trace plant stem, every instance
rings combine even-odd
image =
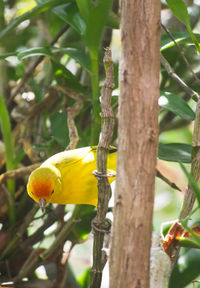
[[[105,52],[104,63],[106,74],[106,80],[102,92],[102,97],[101,101],[102,111],[101,115],[102,119],[101,137],[100,138],[97,151],[97,170],[96,174],[98,181],[98,199],[97,214],[95,218],[92,223],[93,230],[94,234],[93,257],[93,266],[91,271],[91,275],[90,288],[100,288],[102,279],[102,273],[105,263],[102,251],[104,239],[104,235],[106,232],[109,233],[110,227],[110,223],[105,219],[108,208],[108,204],[110,196],[110,186],[106,175],[107,171],[107,155],[112,139],[113,132],[115,123],[114,114],[111,107],[111,100],[113,85],[113,66],[111,53],[110,49],[107,48]]]
[[[91,63],[91,85],[92,89],[93,107],[93,122],[91,136],[91,145],[96,145],[98,141],[100,130],[101,125],[100,116],[100,110],[99,91],[99,79],[98,60],[98,52],[95,51],[90,53]]]
[[[14,145],[11,130],[11,125],[8,112],[2,97],[0,95],[0,122],[5,148],[6,168],[7,171],[12,170],[16,168],[16,164],[14,162],[15,155],[14,150]],[[8,189],[12,197],[12,202],[11,204],[8,200],[8,207],[9,221],[12,226],[15,222],[15,207],[14,209],[15,201],[15,182],[12,180],[8,180],[7,183]]]
[[[193,179],[194,179],[197,183],[200,177],[200,166],[199,162],[200,152],[200,97],[198,100],[196,111],[196,115],[194,124],[194,128],[192,146],[192,156],[191,171],[191,175]],[[181,220],[188,216],[189,213],[191,212],[196,198],[194,193],[190,184],[189,184],[187,189],[186,190],[180,214],[179,216],[180,220]]]

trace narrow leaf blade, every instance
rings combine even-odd
[[[182,22],[187,26],[191,25],[190,24],[190,15],[188,13],[187,7],[183,0],[166,0],[167,3],[172,12],[178,20]]]
[[[179,116],[185,120],[189,121],[193,121],[195,117],[195,114],[188,104],[182,98],[175,94],[161,91],[159,101],[159,106],[160,106],[170,111]]]
[[[171,143],[169,144],[159,143],[158,158],[164,160],[174,162],[191,163],[191,160],[192,146],[188,144],[180,143]]]
[[[113,0],[99,0],[97,5],[92,8],[91,8],[88,19],[86,29],[86,33],[85,37],[86,43],[90,51],[90,53],[95,53],[98,49],[100,42],[103,30],[107,20],[108,15],[112,5]]]
[[[62,5],[61,5],[54,8],[52,10],[56,15],[66,23],[70,24],[79,34],[83,35],[85,32],[86,26],[85,21],[81,18],[77,7],[75,3],[67,3]]]

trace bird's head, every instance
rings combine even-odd
[[[52,166],[46,166],[44,167],[40,167],[33,171],[29,177],[27,186],[27,190],[30,197],[34,199],[37,203],[38,202],[41,208],[44,209],[46,203],[51,202],[51,199],[54,193],[58,193],[62,190],[62,185],[61,176],[59,171],[56,167]]]

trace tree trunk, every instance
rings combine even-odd
[[[121,51],[120,74],[120,89],[118,139],[117,177],[116,186],[113,229],[111,245],[110,266],[110,288],[149,288],[149,264],[152,228],[152,220],[154,196],[155,169],[156,163],[158,135],[158,109],[160,54],[159,50],[160,46],[160,0],[121,0]]]

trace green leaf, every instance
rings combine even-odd
[[[120,17],[117,15],[112,11],[111,10],[107,19],[106,26],[112,29],[119,29],[120,23]]]
[[[66,83],[69,87],[82,92],[84,93],[85,91],[84,87],[81,85],[77,77],[75,76],[63,65],[55,58],[52,58],[52,65],[54,72],[55,77],[57,81],[61,83],[63,79],[63,77],[66,82]]]
[[[64,148],[66,148],[68,141],[69,137],[68,136],[68,129],[67,120],[67,116],[65,113],[57,112],[56,113],[50,116],[51,131],[54,139]]]
[[[91,5],[91,0],[76,0],[76,3],[80,12],[81,15],[86,22],[89,14],[89,13]]]
[[[159,143],[158,156],[158,158],[163,160],[175,162],[191,163],[191,160],[192,146],[188,144],[180,143],[171,143],[169,144]]]
[[[200,206],[200,190],[198,186],[198,185],[190,174],[181,162],[179,163],[181,167],[181,168],[186,176],[189,182],[196,197],[198,202],[199,208]]]
[[[193,42],[191,38],[189,33],[187,32],[177,32],[175,33],[171,33],[173,37],[176,42],[176,43],[180,43],[193,44]],[[163,34],[161,37],[161,46],[160,50],[161,52],[169,48],[174,46],[175,44],[173,40],[167,34]],[[200,40],[200,35],[195,33],[194,32],[195,37],[199,40]]]
[[[36,47],[28,49],[25,49],[18,52],[13,52],[12,55],[17,55],[17,56],[19,59],[20,60],[30,57],[39,56],[39,55],[48,56],[54,59],[54,54],[57,53],[61,53],[69,55],[72,58],[84,68],[89,72],[90,70],[90,60],[89,55],[88,55],[82,50],[75,48],[60,48],[54,47],[48,46],[50,47]],[[1,59],[1,54],[0,57]]]
[[[180,238],[178,239],[179,243],[179,244],[181,247],[196,248],[200,249],[200,245],[197,241],[192,238],[188,238],[189,237],[185,238]]]
[[[79,286],[80,284],[82,288],[88,288],[90,283],[91,268],[87,268],[89,269],[86,269],[82,275],[81,274],[81,278],[80,276],[78,280]]]
[[[62,48],[61,47],[60,52],[62,52],[68,55],[72,58],[78,63],[85,69],[86,69],[89,73],[91,69],[90,66],[90,58],[88,54],[87,54],[82,50],[74,48]]]
[[[83,35],[85,32],[86,26],[85,21],[81,18],[77,7],[75,3],[67,3],[62,5],[61,5],[54,8],[52,10],[56,15],[66,23],[70,24],[72,28],[76,30],[79,34]]]
[[[86,239],[88,235],[91,231],[91,223],[94,218],[96,215],[96,211],[95,207],[89,205],[85,205],[85,206],[82,212],[82,216],[81,214],[80,217],[81,221],[75,225],[76,236],[77,235],[78,235],[80,240]]]
[[[200,250],[198,249],[188,249],[184,254],[180,256],[176,265],[173,271],[170,279],[169,288],[174,288],[174,287],[178,288],[182,288],[187,286],[191,281],[197,278],[200,273],[199,266],[200,268]]]
[[[0,125],[2,133],[5,146],[6,165],[6,170],[12,170],[16,168],[16,167],[17,166],[13,165],[15,157],[14,146],[11,130],[11,125],[8,111],[4,102],[3,98],[0,95]]]
[[[191,38],[194,43],[196,48],[200,55],[200,46],[197,39],[192,31],[190,24],[190,16],[188,12],[186,4],[181,0],[175,0],[177,1],[171,0],[166,0],[167,3],[173,13],[180,21],[184,23],[189,33]]]
[[[4,59],[11,56],[16,56],[17,54],[17,52],[7,52],[9,53],[4,53],[0,54],[0,59]]]
[[[29,57],[39,56],[43,55],[44,56],[52,56],[52,53],[49,47],[35,47],[33,48],[27,49],[21,50],[23,51],[18,52],[17,56],[19,60],[22,60]]]
[[[11,129],[11,124],[9,114],[6,106],[2,97],[0,95],[0,126],[3,137],[5,148],[6,169],[7,171],[15,169],[17,166],[14,160],[15,160],[15,157],[14,144]],[[15,222],[15,205],[14,207],[15,199],[15,181],[13,180],[8,180],[7,183],[9,192],[10,192],[12,199],[11,204],[8,200],[8,209],[9,221],[12,226]]]
[[[79,217],[80,221],[78,222],[77,222],[69,236],[68,239],[72,241],[78,241],[86,239],[88,235],[91,231],[91,223],[94,218],[96,214],[96,209],[94,206],[88,205],[81,205],[81,207]]]
[[[38,5],[32,9],[20,16],[14,19],[0,34],[0,40],[1,40],[7,36],[10,32],[14,30],[14,28],[24,21],[31,18],[36,15],[54,7],[63,3],[70,2],[72,1],[68,0],[49,0],[47,1],[42,3]]]
[[[167,3],[172,12],[176,17],[179,21],[183,22],[186,26],[190,26],[190,16],[188,12],[186,4],[181,0],[166,0]]]
[[[99,46],[104,27],[106,23],[108,16],[110,10],[113,2],[113,0],[99,0],[96,6],[92,7],[90,11],[87,23],[85,37],[86,43],[90,51],[91,54],[96,53],[96,51],[98,51]]]
[[[189,121],[193,121],[195,117],[195,114],[188,104],[180,97],[175,94],[161,91],[159,101],[159,106],[160,106],[170,111],[179,116],[185,120]]]

